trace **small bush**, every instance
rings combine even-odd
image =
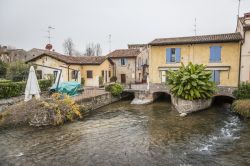
[[[54,79],[51,79],[47,80],[38,80],[39,86],[41,91],[46,91],[52,86],[53,80]]]
[[[233,111],[243,116],[248,118],[249,116],[250,118],[250,99],[243,99],[241,100],[235,100],[237,101],[233,102],[232,107]]]
[[[177,71],[169,71],[167,76],[168,76],[167,84],[172,88],[170,90],[173,95],[181,98],[187,100],[206,99],[211,98],[215,90],[215,86],[214,82],[210,81],[210,80],[212,73],[208,71],[205,70],[206,66],[204,65],[192,64],[191,62],[186,66],[182,65]]]
[[[52,124],[55,125],[59,125],[65,123],[63,122],[72,121],[78,118],[82,118],[79,105],[75,103],[73,99],[69,96],[64,94],[56,93],[55,93],[51,96],[51,100],[42,102],[42,107],[43,107],[51,113],[49,114],[54,115],[52,120]]]
[[[122,93],[123,89],[123,86],[121,84],[115,83],[116,84],[111,84],[105,87],[105,90],[111,92],[112,95],[114,96],[118,96]]]
[[[234,96],[238,99],[250,99],[250,83],[244,82],[242,83],[241,83],[238,89],[233,92]]]
[[[117,81],[117,77],[116,76],[112,76],[110,79],[111,82],[116,82]]]

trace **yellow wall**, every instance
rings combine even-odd
[[[106,59],[101,65],[83,65],[81,68],[81,76],[84,78],[85,82],[85,86],[99,86],[99,76],[102,76],[102,70],[107,71],[107,75],[109,70],[110,71],[111,71],[111,78],[113,75],[113,67],[110,62]],[[92,70],[93,72],[93,78],[87,78],[87,72],[88,70]],[[107,82],[110,82],[110,78],[108,75],[107,78]],[[104,82],[105,84],[105,80],[104,78]]]
[[[80,84],[82,76],[85,80],[85,85],[88,86],[99,86],[99,76],[103,75],[102,74],[102,70],[107,71],[107,79],[108,77],[107,82],[110,82],[110,78],[108,74],[110,74],[108,72],[111,71],[111,76],[113,76],[113,67],[111,63],[106,59],[101,65],[69,65],[55,59],[48,56],[44,56],[31,62],[36,64],[43,65],[56,68],[60,68],[62,69],[62,73],[63,81],[67,82],[68,81],[74,81],[76,80],[72,78],[71,72],[74,70],[79,70],[78,80],[75,81],[78,81]],[[53,74],[53,71],[55,71],[55,69],[51,69],[44,67],[39,66],[38,65],[37,70],[42,70],[43,76],[43,78],[46,78],[48,74]],[[93,72],[93,79],[88,79],[87,76],[87,70],[92,70]],[[70,70],[67,69],[68,65],[70,69]],[[68,74],[69,72],[69,76],[68,78]],[[105,81],[104,79],[104,83],[106,83]]]
[[[223,86],[234,86],[234,87],[238,86],[238,81],[240,54],[240,43],[210,43],[208,44],[199,44],[179,45],[157,46],[150,46],[149,61],[149,75],[151,83],[161,83],[161,74],[158,68],[161,67],[180,66],[180,63],[166,64],[166,48],[181,48],[181,60],[185,65],[189,62],[200,64],[204,64],[208,66],[220,66],[218,67],[227,66],[231,66],[230,70],[226,71],[220,71],[220,85]],[[210,46],[222,46],[221,59],[220,63],[209,63],[210,53]]]
[[[76,80],[71,78],[71,72],[74,70],[79,70],[79,72],[81,68],[80,65],[69,65],[55,59],[48,56],[44,56],[31,62],[36,64],[43,65],[55,68],[60,68],[62,69],[62,73],[63,81],[74,81]],[[53,74],[53,71],[55,71],[55,69],[46,68],[46,67],[37,66],[37,70],[42,70],[43,78],[46,79],[48,74]],[[81,80],[80,78],[77,80],[76,81],[81,82]],[[70,69],[68,71],[68,65]],[[69,76],[68,78],[68,74],[69,72]],[[80,77],[80,74],[79,75]]]

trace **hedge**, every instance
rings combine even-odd
[[[234,96],[238,99],[250,99],[250,83],[244,82],[242,83],[241,83],[238,89],[233,92]]]
[[[7,98],[19,96],[23,94],[24,94],[25,89],[26,85],[26,82],[2,82],[4,83],[0,83],[0,99],[3,98]],[[46,91],[52,84],[52,80],[38,80],[39,86],[41,90],[42,91]]]

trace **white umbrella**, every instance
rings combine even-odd
[[[34,68],[35,67],[31,66],[29,72],[29,74],[26,86],[25,93],[25,100],[23,101],[27,101],[31,100],[33,95],[34,95],[36,99],[40,99],[40,91],[41,93],[39,86],[35,72]]]

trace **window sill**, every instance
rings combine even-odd
[[[209,61],[209,63],[222,63],[222,61]]]
[[[165,64],[180,64],[182,62],[168,62]]]

